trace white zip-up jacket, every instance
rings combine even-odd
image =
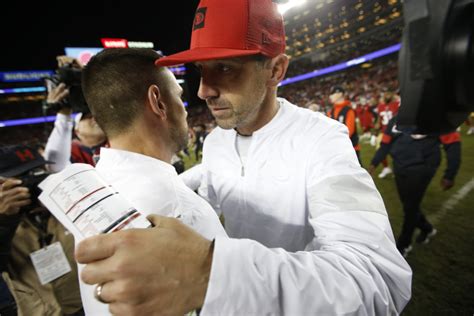
[[[383,201],[370,176],[359,164],[349,138],[346,126],[321,114],[297,107],[282,99],[278,99],[280,106],[278,113],[267,125],[253,133],[245,165],[241,161],[235,147],[236,131],[217,128],[205,139],[201,169],[201,184],[198,191],[215,209],[224,214],[226,230],[231,239],[216,237],[210,280],[201,315],[395,315],[401,312],[411,296],[411,269],[396,248],[392,231]],[[181,176],[186,183],[187,174]]]

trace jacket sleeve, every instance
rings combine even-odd
[[[356,111],[351,108],[350,108],[346,115],[346,125],[349,131],[349,137],[352,137],[353,135],[356,131]]]
[[[370,176],[359,164],[347,134],[347,128],[339,124],[324,134],[311,150],[306,159],[308,219],[313,231],[313,239],[307,245],[304,251],[288,252],[280,248],[268,248],[255,241],[246,239],[216,238],[210,280],[201,315],[398,315],[411,297],[411,269],[396,248],[392,231],[383,201]],[[329,146],[333,149],[329,155],[327,150]]]
[[[72,135],[73,123],[69,116],[62,114],[58,113],[55,121],[54,128],[48,139],[47,143],[45,147],[45,151],[44,155],[46,160],[56,162],[53,164],[49,165],[49,170],[53,172],[58,172],[64,169],[68,165],[70,164]]]
[[[194,191],[198,191],[199,187],[201,186],[203,175],[203,169],[202,164],[198,164],[180,174],[179,176],[183,181],[190,189]]]
[[[376,166],[382,162],[386,157],[389,153],[392,146],[393,142],[396,137],[396,136],[393,132],[393,128],[395,124],[395,119],[392,119],[389,123],[383,135],[380,147],[376,152],[371,162],[371,165]]]
[[[21,216],[20,214],[14,215],[8,215],[0,214],[0,272],[5,271],[10,257],[11,247],[11,243],[14,236],[17,228],[19,224]]]
[[[451,132],[453,133],[444,134],[440,136],[440,140],[443,145],[444,149],[446,153],[447,161],[447,165],[446,169],[444,173],[444,178],[450,180],[454,180],[455,177],[459,169],[461,162],[461,151],[460,132]]]

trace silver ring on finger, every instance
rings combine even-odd
[[[102,297],[101,297],[103,286],[103,284],[97,284],[94,291],[94,295],[95,299],[102,303],[107,304],[108,304],[108,302],[104,301]]]

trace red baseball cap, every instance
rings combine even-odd
[[[285,36],[283,19],[282,15],[278,12],[277,5],[270,0],[201,0],[196,12],[193,24],[190,49],[158,59],[155,64],[159,66],[168,66],[185,63],[215,59],[220,59],[258,54],[262,54],[269,57],[273,57],[285,52]]]

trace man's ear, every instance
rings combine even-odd
[[[148,99],[148,104],[152,112],[159,116],[161,119],[166,120],[167,116],[166,111],[166,105],[162,102],[160,88],[156,85],[150,85],[148,89],[147,97]]]
[[[275,87],[285,78],[286,72],[288,68],[289,62],[289,58],[288,56],[284,54],[280,54],[270,60],[271,76],[268,81],[268,84]]]

